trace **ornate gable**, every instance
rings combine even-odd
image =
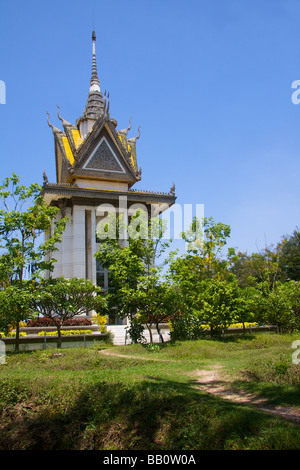
[[[104,136],[94,151],[85,164],[83,168],[87,169],[114,172],[118,172],[125,173],[124,167],[123,169],[118,158]]]
[[[129,152],[124,149],[118,138],[113,124],[109,117],[99,117],[92,130],[74,154],[74,163],[72,169],[72,176],[73,182],[77,177],[99,180],[104,180],[124,182],[131,186],[140,179],[133,164]]]

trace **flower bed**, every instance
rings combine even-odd
[[[55,324],[51,319],[44,317],[42,317],[31,321],[27,323],[26,327],[51,327],[55,326]],[[93,323],[91,319],[86,317],[81,317],[83,318],[76,318],[68,319],[64,322],[64,326],[89,326]]]
[[[83,335],[85,334],[88,335],[96,333],[91,330],[61,330],[61,335]],[[57,336],[57,330],[55,331],[42,331],[37,334],[39,336]]]
[[[37,335],[39,334],[31,335],[27,335],[20,337],[19,344],[20,351],[24,350],[28,350],[43,349],[50,347],[57,347],[57,343],[58,337],[56,332],[55,334]],[[62,347],[72,347],[85,346],[87,347],[94,344],[95,341],[107,341],[109,338],[109,334],[97,331],[87,335],[84,333],[79,335],[77,331],[76,334],[62,334]],[[5,344],[6,351],[14,351],[15,347],[15,336],[6,337],[8,336],[0,338]],[[55,333],[53,332],[47,332],[50,333]]]
[[[6,334],[5,333],[0,331],[0,336],[1,338],[5,337],[12,338],[10,337],[14,337],[16,336],[16,332],[14,331],[12,331]],[[26,332],[20,332],[19,335],[20,337],[24,337],[28,335],[27,334]]]
[[[259,324],[255,322],[251,323],[245,322],[243,326],[243,323],[237,323],[231,324],[228,328],[228,329],[233,328],[244,328],[242,327],[249,328],[254,328],[259,327]],[[202,327],[200,328],[206,329],[210,329],[210,326],[205,324],[204,324],[200,326]]]

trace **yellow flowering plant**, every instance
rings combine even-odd
[[[106,324],[107,326],[108,319],[108,315],[102,315],[101,313],[97,313],[96,317],[93,318],[93,323],[98,325],[100,328],[100,332],[102,333],[106,333],[107,331]]]

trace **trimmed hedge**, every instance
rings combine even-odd
[[[51,319],[44,317],[42,317],[37,319],[30,321],[27,323],[27,327],[42,327],[55,326],[55,325]],[[72,318],[74,319],[69,319],[64,322],[63,326],[88,326],[92,325],[92,321],[90,319],[86,318]]]
[[[61,335],[82,335],[87,334],[85,335],[90,335],[94,333],[92,330],[61,330]],[[57,336],[57,331],[52,331],[44,332],[46,331],[42,331],[38,333],[38,336]]]

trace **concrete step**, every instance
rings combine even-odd
[[[126,325],[108,325],[107,330],[112,333],[113,337],[113,344],[120,345],[131,344],[131,340],[128,334],[126,335],[127,330],[126,329]],[[161,329],[162,336],[165,342],[170,340],[170,329],[164,325]],[[161,342],[160,338],[157,332],[156,328],[152,328],[152,332],[153,342],[157,343]],[[145,328],[143,334],[149,344],[150,341],[150,336],[149,332],[147,328]]]

